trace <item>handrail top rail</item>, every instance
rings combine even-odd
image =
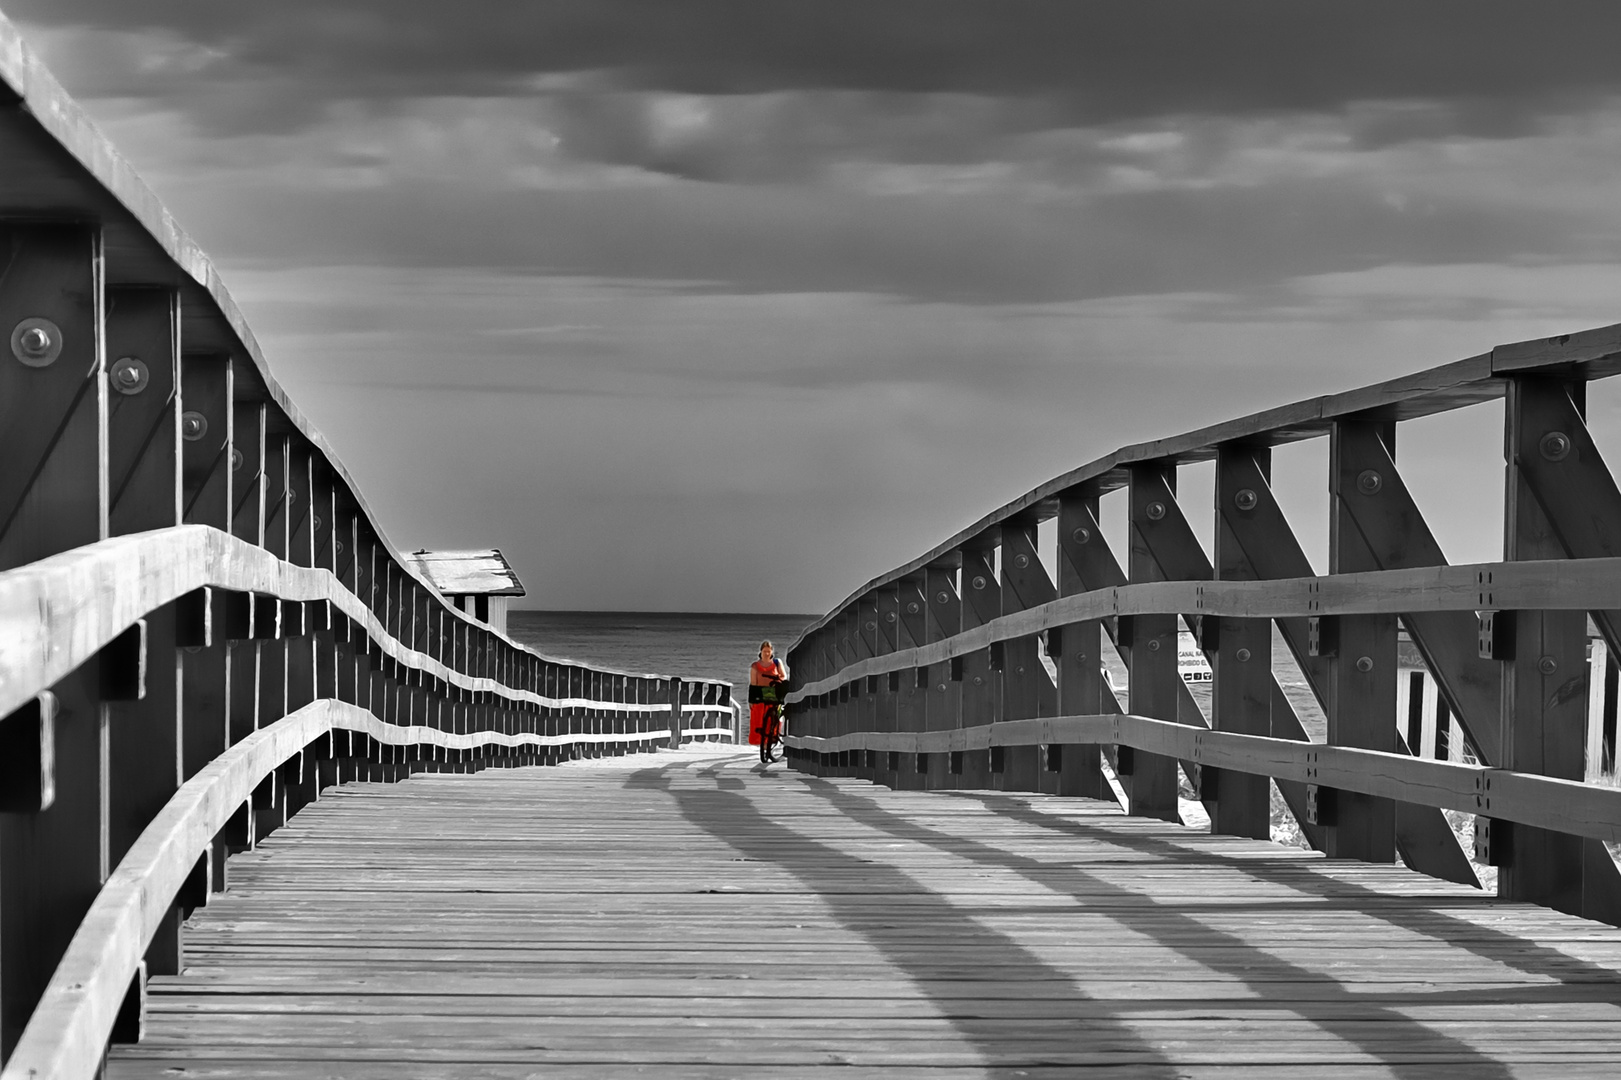
[[[8,124],[18,114],[34,121],[52,147],[38,147],[34,168],[0,171],[0,203],[13,212],[37,210],[42,220],[62,220],[66,212],[98,225],[106,238],[108,285],[166,283],[182,290],[182,337],[189,353],[217,352],[248,360],[263,388],[264,396],[320,454],[379,541],[402,571],[443,602],[442,594],[416,571],[404,552],[390,541],[360,488],[328,442],[278,383],[249,325],[212,262],[119,151],[54,77],[5,13],[0,10],[0,124]],[[39,133],[14,130],[5,145],[13,155],[35,151]],[[48,178],[44,185],[29,185],[32,177],[43,172]],[[69,157],[74,168],[63,169],[62,153]],[[140,272],[128,280],[122,270]]]
[[[1368,749],[1221,730],[1126,712],[1029,718],[932,731],[854,731],[832,736],[787,736],[787,746],[824,753],[855,749],[908,753],[959,753],[999,747],[1110,743],[1168,757],[1195,760],[1201,765],[1482,815],[1612,842],[1621,841],[1621,789],[1602,783],[1549,776],[1476,763],[1433,760],[1396,751]]]
[[[6,716],[81,664],[148,612],[205,585],[241,592],[300,593],[283,599],[346,599],[347,618],[371,611],[327,569],[297,566],[238,538],[206,525],[184,525],[115,537],[69,551],[0,574],[0,716]],[[671,676],[628,671],[551,656],[511,639],[465,613],[446,606],[466,624],[489,633],[514,650],[547,662],[630,678],[668,680]],[[731,682],[715,679],[682,679],[695,685],[732,687]],[[51,632],[58,621],[66,624],[60,634]]]
[[[832,690],[857,679],[940,663],[1004,642],[1068,625],[1117,616],[1168,614],[1276,619],[1371,614],[1413,614],[1429,612],[1543,610],[1589,611],[1621,609],[1621,557],[1424,566],[1297,578],[1136,582],[1076,593],[991,619],[977,626],[928,643],[852,661],[823,678],[800,685],[786,697],[790,705]]]
[[[1062,474],[994,510],[920,556],[863,584],[799,634],[787,651],[797,648],[852,604],[873,591],[915,575],[932,565],[953,565],[952,557],[1007,521],[1029,516],[1040,522],[1055,516],[1058,495],[1086,484],[1099,495],[1127,486],[1130,466],[1154,462],[1180,465],[1212,460],[1221,445],[1273,446],[1325,436],[1335,420],[1407,420],[1446,412],[1503,397],[1507,375],[1546,372],[1590,381],[1621,373],[1621,322],[1577,332],[1499,345],[1482,354],[1347,391],[1308,398],[1166,438],[1126,446]]]
[[[269,773],[331,732],[351,731],[386,745],[460,748],[485,745],[517,747],[600,739],[638,745],[670,736],[668,730],[611,735],[580,733],[555,737],[485,731],[455,735],[428,726],[390,723],[353,704],[324,697],[242,738],[185,782],[144,829],[94,899],[0,1075],[0,1080],[62,1080],[93,1075],[100,1063],[120,1005],[162,917],[179,892],[200,853]]]

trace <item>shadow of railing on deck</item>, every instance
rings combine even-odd
[[[1388,896],[1355,883],[1336,878],[1331,886],[1322,876],[1263,861],[1247,861],[1228,864],[1235,872],[1259,881],[1323,898],[1352,894],[1360,898],[1357,914],[1407,932],[1435,940],[1529,975],[1608,991],[1593,996],[1592,1001],[1621,1004],[1621,974],[1605,966],[1580,959],[1477,922],[1448,915],[1431,904],[1419,909],[1382,903]],[[943,794],[980,803],[990,812],[1024,824],[1157,857],[1169,857],[1187,850],[1151,836],[1107,829],[1043,813],[1015,797],[977,792],[951,792]],[[1461,896],[1459,904],[1486,910],[1494,904],[1490,896]]]
[[[751,859],[779,866],[820,899],[846,929],[862,938],[911,980],[919,992],[932,1000],[946,1020],[983,1055],[994,1076],[1014,1068],[1058,1064],[1075,1066],[1075,1054],[1100,1055],[1127,1049],[1148,1078],[1172,1078],[1182,1074],[1128,1025],[1106,1015],[1114,1008],[1082,993],[1064,971],[1049,965],[1012,938],[984,925],[966,908],[953,904],[896,868],[864,860],[806,836],[765,816],[740,790],[742,784],[711,769],[698,774],[716,783],[714,790],[678,788],[672,783],[669,767],[640,769],[627,778],[627,787],[666,791],[685,819]],[[1008,1058],[1007,1020],[979,1013],[982,988],[965,994],[951,994],[945,984],[971,978],[983,988],[986,955],[995,955],[1010,984],[1040,984],[1039,998],[1066,1003],[1061,1020],[1088,1024],[1078,1031],[1071,1027],[1049,1040],[1022,1039],[1018,1059]],[[916,924],[873,919],[870,894],[849,892],[844,888],[851,876],[890,892],[903,891],[918,897],[912,911],[937,932],[921,938],[914,931]]]
[[[1321,971],[1301,967],[1155,900],[1152,894],[1122,887],[1094,874],[1068,866],[1057,866],[916,823],[879,806],[873,801],[823,780],[806,778],[806,786],[852,820],[877,831],[1024,877],[1045,889],[1063,892],[1062,879],[1086,883],[1086,888],[1070,894],[1083,903],[1100,892],[1119,902],[1108,907],[1108,917],[1190,960],[1244,982],[1264,1007],[1282,1006],[1384,1064],[1398,1077],[1433,1076],[1434,1061],[1413,1061],[1416,1054],[1436,1055],[1471,1066],[1477,1078],[1510,1077],[1508,1067],[1421,1022],[1348,990]],[[1078,825],[1069,834],[1186,860],[1190,852],[1169,844]],[[1297,993],[1304,982],[1325,988],[1321,1000],[1300,1000]],[[1391,1031],[1401,1032],[1400,1049],[1392,1049]],[[1248,864],[1222,864],[1240,872],[1249,872]],[[951,940],[944,928],[934,944]],[[1358,1006],[1352,1015],[1344,1008],[1348,1002]]]

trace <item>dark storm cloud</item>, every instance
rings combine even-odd
[[[1059,104],[1071,123],[1097,124],[1156,115],[1335,110],[1357,100],[1416,99],[1462,103],[1451,119],[1483,134],[1517,130],[1539,111],[1613,92],[1621,83],[1614,46],[1621,37],[1621,5],[1605,0],[1534,4],[1513,0],[1375,0],[1335,4],[1282,0],[681,0],[464,0],[450,5],[439,0],[280,0],[274,4],[185,0],[7,0],[7,14],[34,25],[165,31],[223,54],[208,75],[224,82],[275,71],[285,79],[285,101],[263,103],[259,121],[302,115],[302,98],[386,97],[404,94],[498,94],[522,92],[534,76],[592,72],[621,87],[722,95],[797,90],[964,93],[1045,99]],[[148,92],[162,93],[162,78],[149,78]],[[128,80],[123,92],[141,93],[140,80]]]

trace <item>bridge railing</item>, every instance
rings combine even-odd
[[[252,847],[332,784],[638,752],[691,740],[731,740],[736,722],[730,684],[582,665],[527,649],[446,603],[386,538],[346,470],[271,376],[254,338],[207,261],[0,16],[0,1056],[10,1077],[93,1076],[109,1038],[139,1037],[145,977],[181,969],[183,916],[226,886],[227,854]]]
[[[798,768],[866,777],[894,787],[990,788],[1112,798],[1118,784],[1130,813],[1177,820],[1179,792],[1202,800],[1215,832],[1261,838],[1272,834],[1272,782],[1308,844],[1334,857],[1405,863],[1432,876],[1479,885],[1478,867],[1495,867],[1498,894],[1621,925],[1621,877],[1606,845],[1621,841],[1621,789],[1588,781],[1614,762],[1614,679],[1604,677],[1621,625],[1621,495],[1586,423],[1586,384],[1621,371],[1621,325],[1512,345],[1412,376],[1264,412],[1185,435],[1125,448],[1027,492],[917,559],[869,582],[806,631],[788,652],[793,675],[790,756]],[[1404,422],[1502,398],[1506,463],[1504,562],[1450,567],[1395,462],[1396,431]],[[1310,438],[1328,439],[1329,574],[1315,573],[1271,486],[1272,448]],[[1452,761],[1410,757],[1398,724],[1399,657],[1403,631],[1467,745]],[[1176,496],[1179,467],[1214,463],[1214,552],[1206,552]],[[1315,742],[1274,666],[1275,634],[1327,721]],[[1192,632],[1212,670],[1207,712],[1177,670],[1180,627]],[[1129,554],[1122,565],[1100,528],[1100,499],[1118,490],[1125,501]],[[1104,670],[1111,648],[1129,674],[1122,704]],[[1599,681],[1589,686],[1589,625],[1600,638],[1592,650]],[[1473,816],[1472,860],[1457,838]]]

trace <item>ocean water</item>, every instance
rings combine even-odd
[[[508,633],[515,640],[552,656],[637,672],[723,680],[741,685],[746,683],[749,664],[756,658],[761,640],[770,640],[781,653],[820,615],[611,612],[566,612],[515,610],[508,613]]]

